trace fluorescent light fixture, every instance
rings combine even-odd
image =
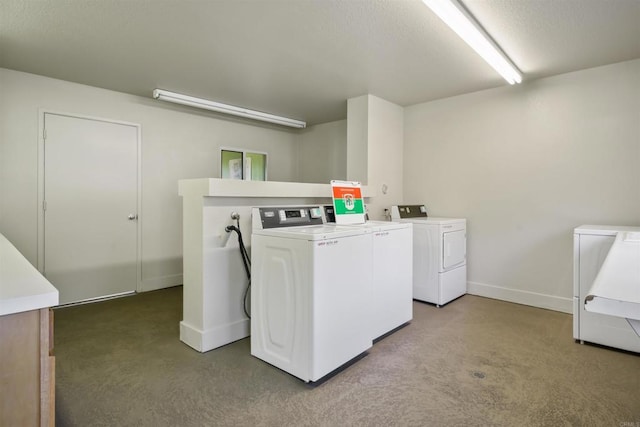
[[[455,0],[422,0],[426,5],[456,33],[471,47],[510,84],[521,83],[522,77],[518,70],[502,52],[499,48],[483,30],[470,14]]]
[[[166,101],[189,106],[241,117],[297,128],[306,128],[306,122],[279,116],[235,106],[172,92],[156,88],[153,92],[153,98],[160,100]]]

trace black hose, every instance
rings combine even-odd
[[[251,274],[250,269],[251,261],[246,248],[243,241],[242,234],[240,228],[239,219],[237,219],[237,226],[230,225],[225,228],[226,233],[232,231],[236,232],[238,236],[238,240],[241,256],[243,263],[248,279],[248,283],[243,296],[243,309],[246,316],[250,319],[251,317],[248,309],[247,308],[247,301],[251,284]]]

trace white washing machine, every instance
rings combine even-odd
[[[401,206],[392,206],[392,219],[397,221],[413,223],[413,298],[419,300],[435,304],[439,307],[467,293],[466,256],[466,219],[458,218],[436,218],[428,217],[425,206],[421,205],[403,205]]]
[[[307,382],[317,381],[370,348],[372,344],[369,321],[370,317],[372,264],[369,231],[352,227],[323,224],[321,207],[275,207],[271,208],[254,208],[252,214],[253,229],[252,233],[251,354]]]
[[[411,321],[413,316],[412,290],[413,236],[411,223],[406,223],[383,221],[367,221],[363,224],[353,224],[347,226],[365,228],[370,230],[371,247],[373,265],[372,278],[372,299],[371,321],[372,335],[374,340]],[[335,218],[332,206],[324,206],[324,212],[327,223],[335,223]]]

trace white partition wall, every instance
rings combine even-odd
[[[251,237],[251,207],[256,206],[315,204],[331,204],[331,188],[329,184],[313,184],[261,181],[243,181],[206,178],[179,181],[179,193],[183,200],[183,319],[180,323],[180,340],[202,353],[249,336],[250,324],[243,308],[243,299],[248,280],[243,266],[236,235],[225,231],[225,226],[237,224],[231,217],[232,212],[240,214],[240,227],[245,245],[249,248]],[[370,196],[368,187],[363,187],[363,196]]]

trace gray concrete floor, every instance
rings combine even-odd
[[[414,319],[410,324],[376,343],[362,358],[319,385],[309,385],[251,356],[248,338],[202,354],[179,342],[179,322],[182,317],[182,287],[178,287],[103,302],[55,310],[56,396],[56,421],[58,426],[438,426],[596,426],[640,427],[640,355],[602,347],[574,343],[571,315],[468,295],[440,308],[414,301]]]

